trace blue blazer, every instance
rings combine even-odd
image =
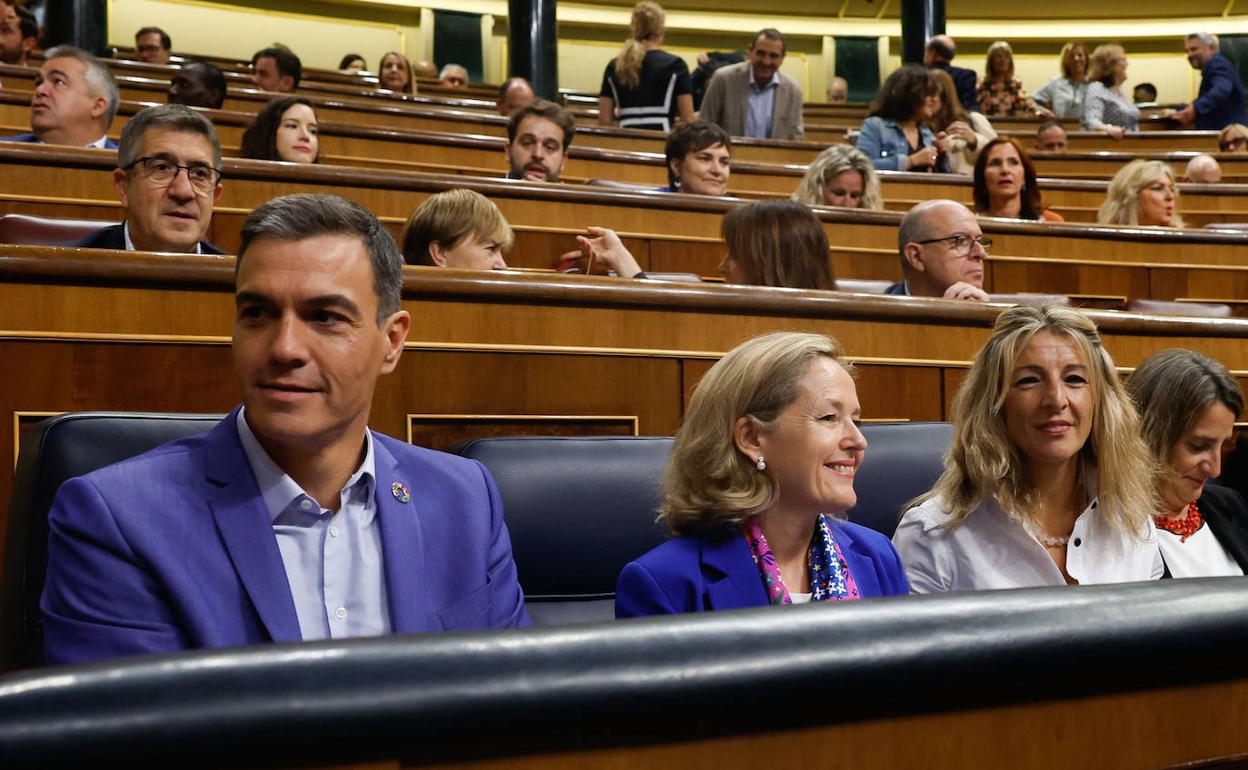
[[[894,120],[873,116],[867,118],[861,127],[856,142],[857,146],[870,160],[877,170],[904,170],[902,158],[908,158],[911,151],[910,146],[902,130]],[[921,147],[931,147],[935,137],[929,128],[921,126],[919,130]],[[949,173],[948,158],[939,154],[934,170],[943,173]]]
[[[41,604],[45,619],[45,656],[48,663],[80,662],[136,654],[302,640],[294,603],[270,518],[238,436],[235,411],[207,434],[170,443],[132,459],[68,481],[59,489],[49,514],[48,576]],[[377,517],[380,524],[386,589],[392,631],[398,633],[521,626],[529,623],[513,560],[502,508],[493,480],[480,463],[415,447],[374,432]],[[391,491],[395,482],[405,484],[411,502],[401,503]]]
[[[24,142],[29,143],[42,143],[35,133],[27,133],[6,137],[0,137],[0,141]],[[108,137],[105,143],[104,149],[117,149],[119,144],[115,141]]]
[[[761,576],[743,535],[724,539],[712,539],[696,536],[674,538],[626,565],[617,580],[615,610],[618,618],[756,607],[769,605]],[[893,595],[907,595],[909,588],[899,557],[888,538],[873,530],[850,523],[836,524],[834,534],[863,598]]]
[[[1245,108],[1245,96],[1243,86],[1234,65],[1222,54],[1216,52],[1202,68],[1202,80],[1198,97],[1193,104],[1196,111],[1195,125],[1200,130],[1219,130],[1233,123],[1248,123],[1248,112]]]
[[[79,240],[65,245],[74,247],[125,250],[125,236],[124,223],[105,227],[91,233]],[[200,240],[199,245],[202,253],[212,255],[224,255],[225,252],[206,241]]]

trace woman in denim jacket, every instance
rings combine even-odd
[[[887,78],[871,107],[871,113],[862,126],[857,139],[857,147],[870,158],[876,170],[926,171],[949,172],[948,159],[936,146],[937,140],[945,138],[943,133],[936,135],[924,125],[940,108],[940,85],[924,66],[912,64],[903,66]]]

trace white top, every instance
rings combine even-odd
[[[812,593],[798,593],[790,592],[790,600],[793,605],[811,603]]]
[[[1180,542],[1180,536],[1162,529],[1157,530],[1160,549],[1172,576],[1178,578],[1229,576],[1243,576],[1243,570],[1221,545],[1206,523],[1196,532],[1189,536],[1186,542]]]
[[[902,519],[893,537],[913,593],[1018,588],[1053,585],[1064,586],[1067,582],[1048,552],[1020,520],[1002,511],[994,498],[987,500],[956,525],[948,528],[949,515],[942,499],[937,497],[909,510]],[[1155,531],[1150,518],[1144,538],[1130,538],[1118,532],[1094,512],[1099,502],[1094,499],[1077,518],[1067,547],[1066,570],[1080,585],[1142,581],[1160,578],[1165,573]]]

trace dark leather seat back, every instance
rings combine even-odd
[[[930,489],[943,470],[943,457],[949,446],[953,435],[952,425],[946,422],[864,423],[863,432],[868,441],[865,460],[855,478],[855,489],[859,503],[848,511],[850,521],[875,530],[891,538],[904,511],[907,502]]]
[[[0,599],[0,668],[4,670],[39,665],[42,661],[42,616],[38,609],[47,567],[47,515],[56,492],[66,480],[137,455],[175,439],[206,432],[223,417],[219,415],[145,414],[139,413],[71,413],[45,420],[31,436],[24,437],[14,480],[7,531],[4,586]]]
[[[110,221],[39,217],[19,214],[7,214],[0,217],[0,243],[27,245],[61,245],[75,242],[100,229],[118,223]]]

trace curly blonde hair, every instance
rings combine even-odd
[[[852,365],[843,358],[841,345],[831,337],[809,333],[777,332],[754,337],[732,349],[708,371],[697,386],[676,436],[661,484],[662,498],[660,515],[674,535],[720,535],[740,526],[746,518],[773,507],[780,491],[771,476],[757,471],[753,460],[737,449],[734,439],[734,425],[744,415],[762,430],[773,424],[781,412],[800,395],[799,380],[819,357],[831,358],[852,375]]]
[[[1108,185],[1105,202],[1099,207],[1097,221],[1102,224],[1139,225],[1139,193],[1143,188],[1164,178],[1171,182],[1174,197],[1175,211],[1171,221],[1173,227],[1184,227],[1179,210],[1179,191],[1173,171],[1165,161],[1137,159],[1132,161],[1118,171]]]
[[[800,184],[791,197],[794,201],[808,205],[823,205],[823,187],[827,182],[848,171],[858,172],[863,182],[863,190],[859,208],[866,210],[883,210],[884,206],[880,190],[879,179],[871,162],[863,152],[852,145],[844,144],[829,146],[811,162]]]
[[[1003,408],[1017,359],[1034,335],[1043,331],[1071,340],[1087,362],[1089,385],[1093,394],[1092,426],[1088,440],[1080,451],[1079,477],[1089,495],[1096,493],[1099,500],[1097,513],[1127,535],[1142,537],[1147,531],[1148,519],[1157,508],[1154,493],[1156,467],[1141,436],[1139,418],[1094,323],[1080,312],[1058,305],[1018,305],[998,315],[990,338],[978,353],[951,406],[954,434],[943,472],[933,488],[916,502],[939,496],[950,514],[950,526],[955,526],[988,498],[995,498],[1001,508],[1034,527],[1040,526],[1038,502],[1024,481],[1024,458],[1008,435]]]

